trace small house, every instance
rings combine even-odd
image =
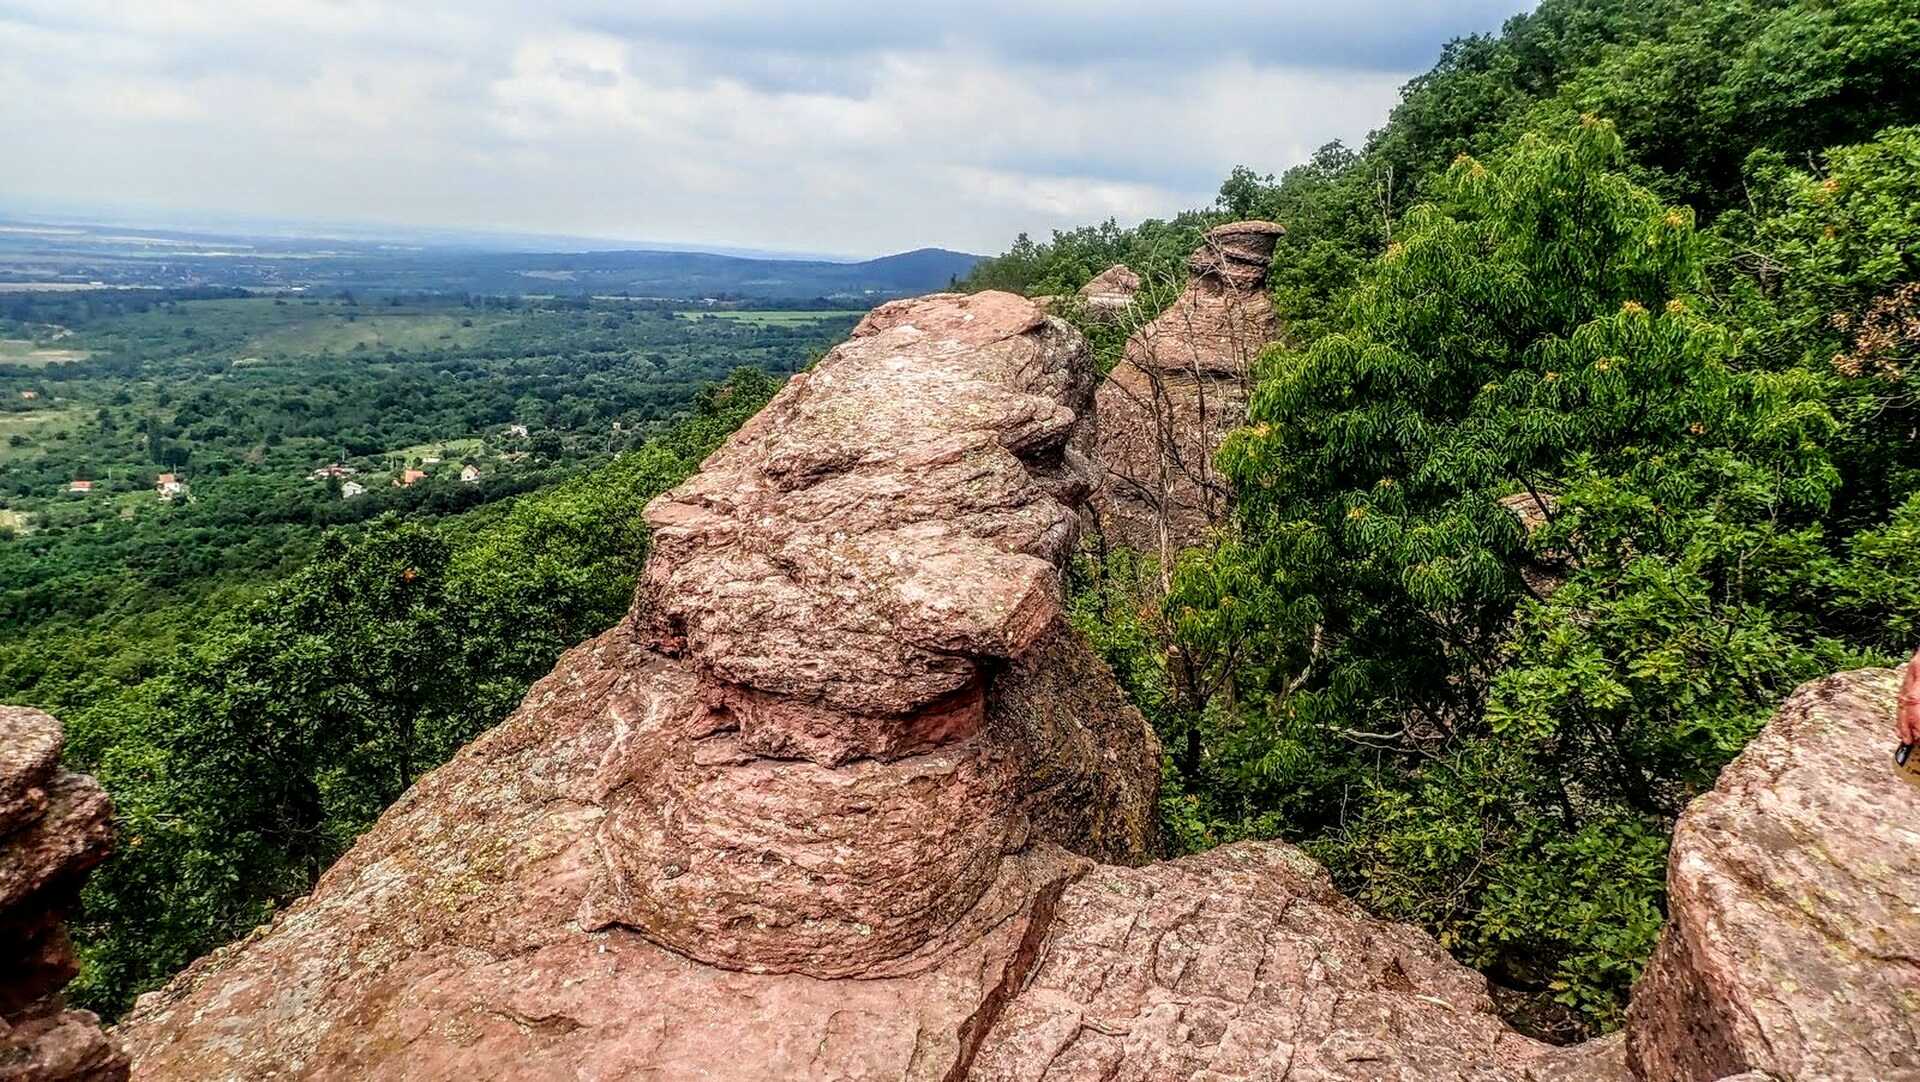
[[[326,480],[332,478],[345,478],[354,476],[357,472],[354,468],[337,463],[333,463],[317,469],[310,474],[310,480]]]
[[[19,397],[23,400],[34,400],[39,398],[39,392],[34,390],[23,390],[19,392]]]
[[[468,464],[463,467],[460,473],[460,482],[469,484],[476,483],[480,480],[480,472],[475,465]]]
[[[171,500],[186,493],[188,487],[174,473],[161,473],[156,480],[156,492],[161,500]]]
[[[362,495],[366,490],[365,486],[356,481],[348,480],[340,486],[341,499],[350,499]]]
[[[68,491],[71,493],[89,493],[93,491],[94,483],[92,480],[74,480],[70,482]]]
[[[394,484],[398,487],[409,487],[427,476],[424,471],[414,468],[406,468],[396,477]]]
[[[527,426],[523,424],[512,424],[506,427],[506,435],[515,438],[527,438],[529,435],[529,430]]]

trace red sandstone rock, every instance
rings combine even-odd
[[[1124,358],[1099,389],[1096,402],[1100,423],[1097,456],[1105,471],[1094,503],[1102,530],[1116,543],[1164,555],[1193,543],[1224,516],[1231,494],[1212,461],[1227,433],[1244,423],[1254,364],[1263,348],[1278,336],[1278,325],[1265,286],[1268,263],[1281,226],[1252,220],[1215,227],[1189,262],[1194,274],[1179,299],[1128,341]]]
[[[946,295],[883,306],[706,462],[701,473],[648,508],[656,539],[631,620],[568,654],[511,718],[419,783],[296,905],[251,939],[207,957],[139,1005],[124,1027],[142,1078],[365,1077],[395,1070],[416,1078],[943,1078],[978,1044],[1046,927],[1053,899],[1096,857],[1138,862],[1151,854],[1159,753],[1145,722],[1061,619],[1060,575],[1086,494],[1091,365],[1079,335],[1018,297]]]
[[[46,787],[57,770],[62,738],[58,723],[46,714],[25,708],[0,707],[0,836],[9,833],[19,825],[37,818],[44,813],[47,803]]]
[[[1895,1082],[1920,1078],[1920,784],[1894,769],[1889,736],[1900,673],[1883,669],[1847,673],[1805,685],[1722,775],[1714,790],[1695,800],[1679,820],[1669,863],[1669,922],[1631,1002],[1628,1027],[1630,1062],[1644,1080],[1691,1082],[1756,1070],[1776,1079]]]
[[[97,1017],[88,1012],[65,1010],[59,992],[77,970],[63,922],[87,871],[106,857],[112,842],[111,804],[94,779],[58,768],[63,739],[59,722],[39,710],[0,706],[0,1082],[113,1082],[127,1077],[127,1059],[101,1029]]]
[[[1077,535],[1076,508],[1091,484],[1087,463],[1072,446],[1089,409],[1093,372],[1084,341],[1021,297],[991,292],[969,296],[947,294],[882,305],[816,370],[795,376],[766,409],[708,461],[699,475],[649,505],[655,548],[641,591],[641,612],[663,642],[676,644],[710,682],[768,694],[739,714],[741,740],[759,753],[802,757],[832,765],[863,756],[899,757],[977,728],[977,707],[928,736],[909,725],[928,704],[978,688],[980,659],[1017,657],[1059,612],[1059,570]]]
[[[1495,1014],[1483,978],[1459,966],[1424,933],[1369,918],[1333,888],[1325,871],[1298,851],[1281,843],[1245,843],[1146,868],[1098,867],[1066,889],[1026,986],[1003,1010],[966,1077],[981,1082],[1030,1082],[1095,1079],[1129,1082],[1186,1078],[1329,1080],[1511,1079],[1547,1049],[1509,1030]]]
[[[1077,299],[1088,317],[1099,322],[1119,322],[1130,307],[1142,284],[1140,277],[1124,264],[1115,264],[1091,279],[1077,292]]]

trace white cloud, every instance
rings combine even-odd
[[[569,0],[539,8],[488,2],[391,5],[355,2],[121,3],[110,0],[0,0],[0,123],[14,149],[0,175],[0,200],[144,206],[233,215],[547,232],[647,240],[869,253],[928,244],[996,251],[1016,232],[1171,213],[1204,202],[1232,164],[1279,171],[1331,138],[1358,139],[1383,119],[1399,84],[1427,60],[1384,66],[1408,47],[1376,26],[1390,0],[1355,0],[1349,45],[1304,56],[1266,6],[1217,11],[1198,29],[1156,7],[1104,3],[1107,22],[1081,4],[910,8],[889,22],[828,2],[797,23],[790,7],[728,0],[730,23],[670,10]],[[1517,0],[1488,0],[1450,22],[1431,5],[1405,0],[1399,23],[1434,24],[1430,55],[1446,34],[1486,29]],[[1324,5],[1299,6],[1306,43],[1338,36]],[[1052,51],[1033,35],[1064,32],[1086,19]]]

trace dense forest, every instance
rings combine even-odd
[[[29,293],[0,300],[0,345],[15,345],[0,358],[0,527],[9,537],[0,547],[0,687],[13,699],[64,709],[149,673],[201,625],[193,610],[211,596],[238,593],[300,566],[325,530],[396,516],[415,523],[464,514],[579,473],[656,434],[706,386],[742,364],[784,374],[851,327],[856,311],[687,310],[666,304],[471,297],[299,298],[196,293]],[[183,487],[169,499],[156,485],[164,473]]]
[[[1184,553],[1167,575],[1126,551],[1081,568],[1076,619],[1112,662],[1171,750],[1164,818],[1178,849],[1262,836],[1301,842],[1374,912],[1419,923],[1491,977],[1516,1022],[1561,1039],[1613,1027],[1662,921],[1665,851],[1674,816],[1742,746],[1795,684],[1843,667],[1890,663],[1912,647],[1920,608],[1920,418],[1909,372],[1920,350],[1920,65],[1920,10],[1898,0],[1547,0],[1494,35],[1455,41],[1360,149],[1334,144],[1278,178],[1236,169],[1209,209],[1127,230],[1110,223],[1018,243],[974,271],[968,286],[1064,294],[1116,260],[1154,281],[1175,280],[1200,230],[1217,221],[1260,216],[1288,226],[1269,276],[1285,339],[1263,355],[1248,422],[1219,455],[1238,502],[1215,544]]]

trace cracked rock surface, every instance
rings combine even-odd
[[[95,779],[63,770],[59,764],[65,736],[57,719],[37,710],[0,705],[0,1082],[113,1082],[127,1077],[128,1062],[91,1012],[67,1009],[61,991],[78,968],[64,923],[87,873],[109,854],[113,837],[112,806]]]
[[[1715,788],[1689,805],[1676,829],[1668,871],[1669,922],[1629,1006],[1628,1060],[1642,1078],[1691,1082],[1756,1071],[1772,1078],[1904,1082],[1920,1079],[1920,779],[1893,766],[1891,727],[1901,670],[1869,668],[1805,684],[1789,698],[1766,729],[1724,770]]]

